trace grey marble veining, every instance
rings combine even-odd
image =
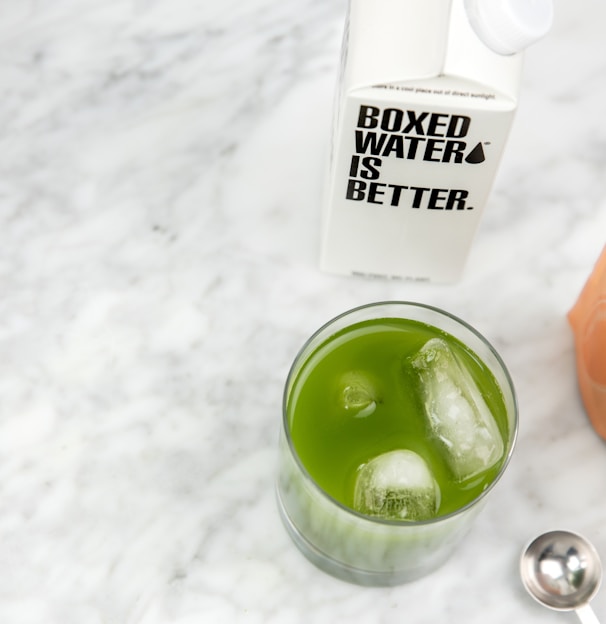
[[[547,612],[527,598],[516,574],[521,547],[538,531],[562,527],[586,534],[606,560],[606,446],[588,425],[576,387],[572,335],[565,319],[606,240],[606,56],[603,39],[606,8],[594,0],[556,4],[556,22],[550,36],[527,52],[521,106],[463,281],[450,287],[341,278],[318,272],[319,203],[346,2],[318,0],[216,2],[152,0],[4,1],[0,10],[0,621],[7,624],[177,624],[394,622],[549,622],[574,616]],[[443,307],[477,327],[499,349],[516,383],[521,416],[518,446],[510,466],[455,561],[418,583],[390,589],[362,589],[325,576],[300,556],[280,524],[274,500],[274,476],[283,382],[293,357],[308,335],[332,316],[358,304],[385,299],[415,300]],[[598,616],[606,619],[606,592],[593,601]]]

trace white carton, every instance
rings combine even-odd
[[[459,280],[495,176],[517,105],[522,53],[505,55],[492,51],[475,33],[483,15],[472,15],[475,31],[461,0],[351,0],[346,27],[323,224],[321,268],[329,272],[445,282]]]

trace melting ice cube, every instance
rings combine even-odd
[[[440,497],[438,485],[424,459],[415,452],[408,450],[396,450],[379,455],[359,468],[354,493],[354,508],[361,513],[388,519],[418,521],[434,517],[438,511]]]
[[[456,479],[462,481],[477,475],[491,467],[502,457],[504,450],[503,441],[496,423],[480,391],[467,368],[461,362],[445,341],[439,338],[435,338],[428,341],[413,358],[411,362],[419,375],[421,393],[430,428],[445,450],[447,461]]]
[[[359,371],[349,371],[340,379],[339,401],[341,406],[355,417],[360,418],[371,415],[376,410],[377,396],[377,392],[375,386],[369,376]]]

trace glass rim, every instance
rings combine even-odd
[[[394,527],[419,526],[427,526],[446,521],[461,514],[480,503],[495,486],[502,476],[511,459],[517,440],[519,424],[519,414],[518,403],[513,380],[502,358],[493,346],[481,333],[468,323],[457,316],[435,306],[406,300],[384,300],[360,305],[349,309],[333,317],[313,332],[298,351],[291,365],[285,382],[282,401],[282,427],[293,458],[305,478],[322,497],[346,514],[370,523]],[[396,306],[422,309],[448,318],[472,333],[487,347],[501,369],[508,385],[513,405],[513,415],[511,432],[508,438],[508,450],[502,465],[494,478],[480,494],[464,505],[446,514],[437,516],[424,520],[396,520],[371,516],[360,512],[346,505],[325,491],[312,476],[299,456],[292,439],[287,412],[289,391],[296,367],[307,348],[321,333],[340,320],[355,313],[371,308],[388,307],[398,307]]]

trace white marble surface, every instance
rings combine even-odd
[[[606,91],[605,4],[597,0],[557,1],[553,34],[527,53],[522,101],[503,164],[462,283],[446,286],[370,281],[321,274],[317,268],[320,189],[346,0],[201,0],[2,0],[0,18],[0,622],[7,624],[307,623],[572,622],[575,615],[549,613],[526,596],[516,573],[522,545],[543,529],[568,528],[588,535],[606,560],[606,445],[589,427],[576,388],[572,337],[565,318],[606,241]],[[276,513],[273,484],[282,387],[290,362],[304,339],[324,321],[349,307],[381,299],[410,299],[441,306],[478,327],[501,352],[516,383],[521,409],[520,441],[509,469],[455,560],[427,579],[393,589],[364,589],[331,579],[308,564],[287,538]],[[598,614],[606,621],[606,588],[593,601]]]

